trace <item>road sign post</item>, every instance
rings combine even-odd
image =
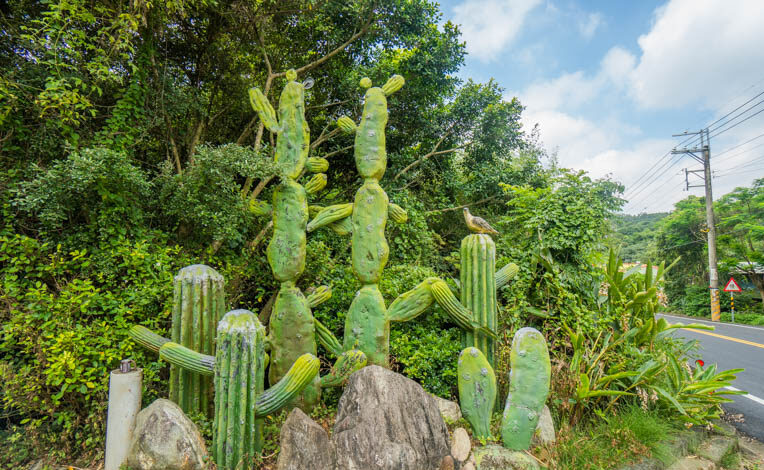
[[[731,307],[731,318],[733,324],[734,322],[734,293],[743,291],[741,289],[732,276],[726,285],[723,290],[730,293]]]

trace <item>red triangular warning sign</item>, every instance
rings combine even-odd
[[[723,290],[726,292],[739,292],[743,291],[741,289],[736,282],[732,276],[726,285]]]

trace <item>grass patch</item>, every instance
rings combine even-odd
[[[645,457],[654,457],[666,463],[672,460],[668,440],[680,430],[677,426],[654,411],[647,412],[636,406],[629,406],[619,410],[617,415],[605,418],[600,417],[585,425],[572,429],[561,429],[556,448],[551,450],[550,461],[555,462],[549,466],[555,469],[598,470],[614,468],[637,461]]]
[[[735,313],[735,323],[745,324],[757,326],[764,326],[764,315],[760,314],[750,313]],[[721,314],[721,321],[726,322],[730,322],[732,321],[730,312],[726,312]]]

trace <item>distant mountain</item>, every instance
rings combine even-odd
[[[620,214],[614,215],[610,220],[613,231],[611,237],[614,246],[620,246],[621,250],[620,254],[624,261],[628,263],[644,263],[647,259],[647,253],[652,243],[657,232],[657,224],[670,213],[664,212],[662,213],[643,213],[638,215]]]

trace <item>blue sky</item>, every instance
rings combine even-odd
[[[684,192],[684,169],[699,167],[688,157],[663,156],[683,140],[670,137],[675,133],[698,130],[764,91],[764,0],[625,0],[613,1],[533,0],[451,0],[440,2],[444,18],[460,25],[469,55],[460,76],[484,82],[494,77],[505,90],[507,98],[517,96],[526,107],[523,120],[527,129],[538,123],[545,148],[556,153],[562,166],[585,170],[595,177],[609,176],[626,184],[627,213],[669,211],[675,202],[691,194],[702,195],[700,187]],[[717,173],[713,181],[715,198],[764,175],[764,112],[724,132],[725,125],[711,132],[712,169]],[[739,110],[751,109],[728,126],[764,109],[764,94]],[[653,174],[639,178],[657,162]],[[750,143],[733,148],[750,139]]]

